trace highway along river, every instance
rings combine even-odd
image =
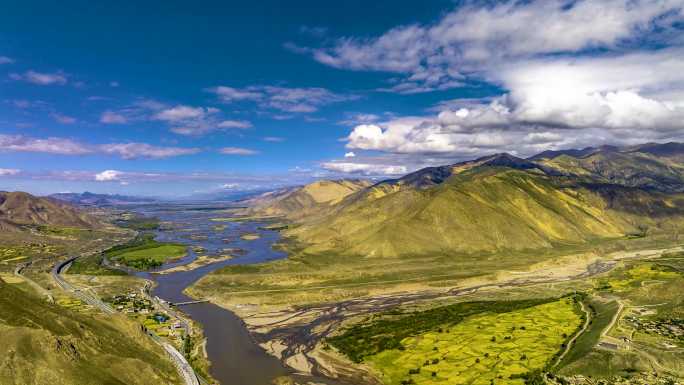
[[[163,224],[163,230],[157,231],[157,239],[163,241],[178,242],[206,249],[202,254],[213,255],[233,254],[237,258],[208,265],[189,271],[180,271],[167,274],[151,274],[144,272],[136,273],[142,277],[153,280],[157,283],[151,294],[170,302],[180,302],[193,300],[183,294],[183,290],[205,275],[224,266],[236,264],[253,264],[286,257],[285,253],[274,251],[271,246],[279,239],[279,232],[258,229],[264,223],[246,222],[217,222],[210,219],[229,217],[230,213],[217,207],[210,207],[194,205],[154,205],[141,207],[135,209],[142,214],[159,218]],[[224,385],[269,385],[274,378],[291,373],[279,360],[268,354],[252,340],[241,320],[230,311],[210,303],[201,303],[183,306],[181,310],[202,325],[207,341],[207,351],[211,366],[210,373]],[[165,264],[160,270],[189,263],[196,258],[197,254],[190,249],[188,255],[181,260]],[[259,234],[260,238],[255,240],[242,240],[239,235],[253,233]],[[319,378],[309,378],[316,382],[330,382]]]

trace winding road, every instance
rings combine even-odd
[[[98,308],[106,314],[115,314],[116,312],[112,307],[99,299],[75,287],[62,278],[61,274],[68,269],[71,265],[80,256],[76,256],[56,264],[52,269],[51,274],[54,280],[60,288],[92,306]],[[168,343],[163,341],[157,336],[151,333],[146,334],[156,343],[163,347],[172,361],[182,379],[186,385],[200,385],[200,381],[192,368],[183,355],[174,347]]]

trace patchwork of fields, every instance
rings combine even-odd
[[[339,336],[330,339],[331,344],[354,361],[367,363],[379,373],[378,377],[386,384],[433,384],[442,383],[457,384],[524,383],[523,377],[532,372],[546,368],[565,347],[566,343],[584,322],[585,317],[575,297],[565,297],[560,299],[463,303],[386,319],[382,319],[352,327]]]

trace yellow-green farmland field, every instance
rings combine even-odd
[[[381,379],[387,384],[492,384],[524,384],[523,380],[514,376],[543,368],[562,347],[568,336],[572,335],[582,324],[581,312],[570,297],[557,301],[506,313],[486,313],[472,316],[457,324],[419,335],[402,339],[401,348],[382,351],[375,355],[367,357],[365,361],[380,372]]]

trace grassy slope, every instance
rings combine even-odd
[[[222,303],[228,303],[240,296],[240,303],[278,304],[319,302],[366,295],[375,287],[388,288],[408,283],[440,281],[443,286],[454,285],[464,278],[500,271],[524,269],[529,265],[562,255],[591,252],[596,248],[627,247],[651,246],[638,240],[624,241],[625,235],[648,229],[656,235],[661,227],[678,225],[679,204],[663,203],[660,195],[641,192],[630,195],[621,191],[604,193],[613,197],[608,203],[603,195],[582,187],[564,187],[561,182],[532,171],[489,167],[468,170],[452,177],[445,183],[426,189],[401,188],[378,191],[373,187],[348,197],[329,213],[285,232],[296,241],[288,246],[289,259],[246,268],[228,267],[204,277],[188,291],[200,297],[210,296]],[[285,290],[280,292],[256,292],[265,290]],[[628,212],[623,207],[640,208]],[[306,294],[296,291],[310,288]]]
[[[0,346],[0,384],[138,384],[179,383],[175,370],[160,348],[148,341],[134,324],[116,316],[107,319],[79,314],[32,297],[11,285],[0,282],[0,337],[4,343]]]
[[[451,177],[447,182],[427,190],[405,189],[375,199],[373,193],[355,196],[333,213],[313,222],[306,223],[288,233],[304,243],[312,245],[306,251],[316,253],[332,250],[352,255],[399,255],[532,249],[550,247],[558,243],[581,243],[599,238],[617,238],[636,230],[635,217],[609,209],[601,196],[583,188],[562,188],[545,176],[529,172],[505,168],[479,168]]]
[[[330,206],[339,202],[345,197],[369,186],[369,182],[361,180],[342,180],[336,181],[322,180],[304,186],[295,190],[283,196],[277,196],[275,199],[262,202],[255,208],[254,212],[261,215],[272,216],[285,216],[293,218],[300,218],[324,210]]]

